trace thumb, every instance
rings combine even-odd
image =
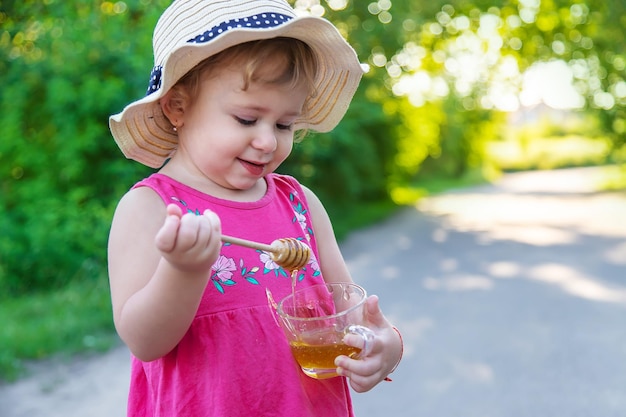
[[[379,299],[377,295],[372,295],[367,298],[365,308],[365,312],[366,320],[373,325],[377,327],[384,327],[387,325],[387,321],[382,312],[379,305]]]

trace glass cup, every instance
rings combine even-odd
[[[360,286],[350,283],[330,283],[316,285],[298,290],[281,300],[276,307],[279,323],[283,329],[291,348],[292,353],[306,375],[320,380],[337,376],[334,360],[339,354],[358,359],[368,355],[371,349],[375,334],[364,325],[364,307],[366,299],[366,291]],[[356,334],[364,340],[362,349],[345,344],[343,340],[347,334]]]

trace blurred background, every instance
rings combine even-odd
[[[339,127],[329,134],[312,134],[297,146],[280,171],[291,174],[316,191],[328,209],[340,239],[359,228],[378,222],[403,207],[450,188],[493,181],[508,172],[603,165],[605,190],[626,190],[626,55],[624,34],[626,5],[623,0],[512,0],[506,1],[384,0],[300,0],[291,2],[300,12],[323,16],[333,22],[353,46],[367,71],[348,113]],[[103,1],[99,0],[0,0],[0,320],[0,382],[20,378],[28,361],[59,355],[104,351],[118,343],[113,330],[106,272],[106,246],[111,217],[118,199],[137,181],[152,171],[123,157],[108,131],[108,117],[145,94],[152,65],[151,30],[170,0]]]

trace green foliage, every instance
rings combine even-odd
[[[323,201],[329,205],[329,211],[337,210],[358,202],[384,200],[386,196],[386,180],[388,176],[388,168],[387,163],[390,157],[395,154],[395,139],[392,133],[396,118],[392,115],[385,114],[380,104],[367,101],[363,94],[365,88],[361,88],[357,93],[351,106],[340,127],[327,134],[312,134],[296,145],[292,154],[281,166],[280,171],[296,176],[305,184],[315,190]]]
[[[444,117],[440,124],[439,147],[438,152],[432,153],[423,163],[421,167],[422,176],[435,177],[460,178],[472,169],[478,168],[484,163],[486,145],[498,138],[498,129],[502,124],[503,114],[499,112],[480,109],[468,110],[463,111],[460,105],[452,97],[443,103],[442,113]]]
[[[132,178],[147,172],[137,165],[123,161],[108,131],[106,120],[137,94],[146,78],[136,75],[150,72],[150,33],[156,14],[147,13],[149,2],[130,4],[123,13],[116,13],[112,3],[89,1],[74,3],[49,1],[43,2],[30,1],[2,6],[3,31],[0,43],[3,91],[0,101],[0,168],[0,224],[3,232],[0,236],[0,297],[64,285],[72,279],[94,279],[105,267],[105,252],[108,227],[116,198],[132,184]],[[129,40],[128,34],[134,28],[143,35]]]
[[[447,117],[441,103],[429,102],[418,108],[413,107],[407,100],[396,100],[397,111],[402,117],[402,121],[395,128],[398,138],[398,151],[394,159],[394,167],[391,178],[392,187],[400,186],[411,182],[419,172],[424,161],[430,157],[436,157],[441,155],[441,129]]]

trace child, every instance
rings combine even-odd
[[[160,170],[134,186],[119,202],[112,225],[109,243],[109,270],[115,326],[132,353],[131,384],[128,407],[128,416],[353,416],[348,383],[357,393],[369,390],[389,375],[401,360],[402,338],[382,315],[375,295],[367,299],[367,323],[376,335],[371,353],[360,361],[340,355],[335,362],[341,377],[319,380],[306,376],[293,359],[283,331],[277,326],[267,301],[266,288],[279,300],[291,292],[291,276],[264,252],[220,242],[222,233],[265,243],[287,236],[304,240],[312,249],[311,261],[297,273],[297,288],[327,282],[352,282],[335,239],[327,213],[315,194],[291,177],[272,173],[291,152],[295,131],[310,129],[328,132],[341,120],[363,73],[354,51],[328,21],[314,17],[298,17],[284,0],[227,1],[177,0],[164,12],[156,26],[153,40],[155,60],[147,96],[133,103],[109,120],[112,134],[125,156]],[[346,342],[359,347],[360,340],[347,337]]]

